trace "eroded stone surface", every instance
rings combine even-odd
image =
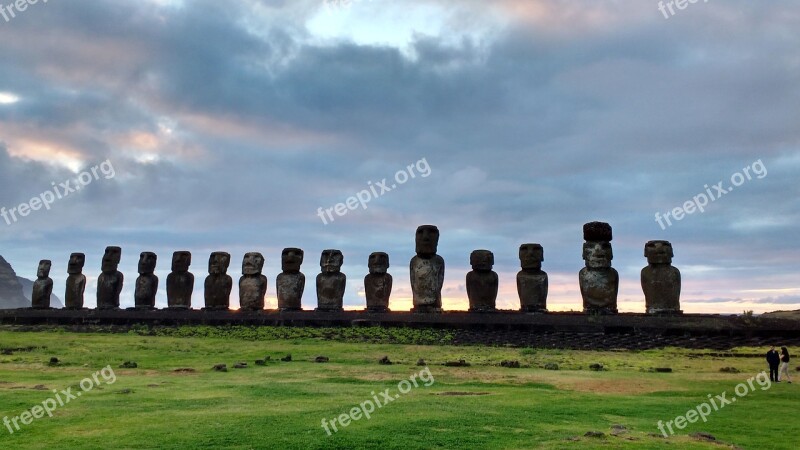
[[[304,259],[304,251],[298,248],[285,248],[282,252],[281,260],[282,268],[282,273],[277,276],[276,285],[278,304],[278,308],[282,311],[298,311],[302,309],[302,297],[304,292],[305,282],[305,275],[299,271]]]
[[[230,263],[230,254],[225,252],[214,252],[210,255],[209,262],[208,275],[205,280],[204,286],[205,290],[205,310],[228,310],[230,305],[230,294],[232,290],[232,278],[227,273]]]
[[[584,225],[583,257],[586,267],[579,272],[579,278],[580,288],[583,300],[584,312],[592,314],[617,314],[617,298],[619,282],[619,277],[617,271],[611,267],[613,253],[610,241],[612,240],[612,230],[609,224],[601,222],[592,222]]]
[[[53,281],[49,276],[52,265],[52,262],[48,260],[41,260],[38,267],[37,274],[37,279],[33,285],[31,297],[32,304],[32,308],[37,309],[50,309],[50,304],[51,296],[53,288]]]
[[[177,251],[173,253],[171,271],[167,278],[167,288],[168,308],[173,309],[182,310],[191,308],[191,304],[194,286],[195,278],[193,274],[189,272],[192,260],[192,254],[188,251]]]
[[[98,278],[97,283],[97,307],[102,310],[113,309],[118,309],[120,304],[119,299],[122,289],[124,281],[124,277],[122,273],[117,270],[121,259],[121,248],[112,246],[106,248],[102,261],[101,273]]]
[[[81,253],[72,253],[68,263],[68,277],[66,281],[65,302],[65,308],[78,310],[83,308],[84,304],[84,297],[86,282],[86,277],[82,273],[85,263],[85,254]]]
[[[316,281],[318,304],[317,311],[343,311],[343,298],[346,286],[346,275],[340,272],[343,261],[343,255],[340,250],[331,249],[322,251],[320,260],[321,272],[317,277]]]
[[[427,313],[442,313],[442,306],[441,293],[443,286],[445,271],[445,263],[442,257],[437,254],[440,233],[437,227],[432,225],[423,225],[417,228],[415,237],[416,249],[416,255],[410,260],[410,277],[413,300],[412,312]]]
[[[245,254],[243,259],[242,272],[243,274],[239,282],[240,308],[246,311],[256,311],[263,310],[265,303],[264,299],[267,289],[268,279],[262,273],[265,260],[261,253],[254,252]]]
[[[544,260],[543,252],[543,248],[540,244],[532,243],[527,244],[522,244],[519,249],[519,257],[522,270],[518,272],[516,279],[517,285],[517,289],[520,300],[520,310],[524,312],[539,313],[547,312],[548,278],[547,273],[541,270],[542,264]]]
[[[141,252],[138,267],[139,276],[136,281],[134,297],[136,309],[155,309],[156,296],[158,288],[159,281],[158,277],[154,274],[157,262],[157,255],[152,252]]]
[[[671,265],[674,254],[672,245],[669,241],[656,240],[645,243],[644,255],[647,259],[649,265],[641,270],[641,284],[645,296],[646,310],[647,314],[681,314],[680,305],[681,277],[680,271]]]
[[[470,305],[469,312],[491,312],[496,311],[496,301],[498,290],[498,274],[492,270],[494,262],[494,257],[493,253],[487,250],[474,250],[470,256],[470,263],[473,269],[466,276],[466,288]]]
[[[369,274],[365,277],[364,281],[367,311],[372,312],[389,312],[389,301],[392,290],[393,277],[387,273],[389,266],[389,257],[387,253],[381,252],[375,252],[370,255],[368,260]]]

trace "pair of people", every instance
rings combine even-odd
[[[770,369],[770,380],[773,382],[779,382],[784,379],[789,383],[791,383],[791,378],[789,374],[789,366],[790,358],[788,350],[785,346],[781,348],[781,352],[779,353],[774,346],[767,352],[766,358]]]

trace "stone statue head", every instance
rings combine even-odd
[[[335,273],[340,272],[341,267],[343,263],[343,255],[341,251],[332,249],[322,251],[320,262],[320,265],[322,269],[322,272],[329,273]]]
[[[416,253],[420,256],[434,256],[437,252],[440,234],[438,228],[433,225],[422,225],[417,228],[415,237],[416,247]]]
[[[138,266],[138,274],[153,274],[155,270],[157,262],[157,255],[152,252],[143,252],[140,254],[140,258]]]
[[[304,258],[304,253],[302,249],[296,248],[284,248],[281,257],[282,271],[287,272],[299,272]]]
[[[472,266],[473,270],[481,272],[488,272],[492,270],[494,262],[494,257],[492,252],[487,250],[476,250],[471,253],[470,258],[470,263]]]
[[[527,244],[522,244],[519,249],[519,257],[522,269],[537,270],[541,270],[542,262],[544,261],[543,252],[543,248],[540,244],[534,243],[529,243]]]
[[[82,273],[83,268],[85,264],[85,254],[81,253],[72,253],[69,260],[68,265],[68,274],[78,274]]]
[[[265,260],[264,256],[260,253],[256,252],[251,252],[244,255],[242,267],[242,275],[254,275],[261,274],[264,266]]]
[[[644,249],[644,256],[646,257],[649,264],[671,264],[674,255],[672,246],[669,241],[659,240],[655,240],[646,242]]]
[[[229,253],[223,252],[214,252],[210,254],[209,263],[209,268],[208,270],[209,274],[219,275],[220,274],[226,274],[229,267],[231,258]]]
[[[48,278],[51,270],[52,262],[49,260],[41,260],[39,263],[37,273],[37,278],[44,279]]]
[[[369,255],[368,261],[369,273],[372,274],[383,274],[387,273],[389,266],[389,255],[384,252],[375,252]]]
[[[110,246],[106,248],[102,261],[102,266],[101,268],[102,272],[116,272],[121,259],[121,247]]]
[[[607,268],[611,267],[611,262],[613,258],[613,251],[610,243],[606,241],[591,241],[583,244],[583,259],[586,263],[586,268]]]
[[[189,268],[191,264],[192,256],[189,251],[177,251],[173,253],[172,262],[172,268],[171,268],[173,272],[188,272]]]

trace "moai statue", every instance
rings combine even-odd
[[[242,269],[242,276],[239,281],[240,309],[248,311],[260,311],[264,309],[265,303],[264,299],[267,289],[268,279],[262,273],[265,261],[264,256],[260,253],[252,252],[244,255]]]
[[[673,256],[673,248],[670,242],[661,240],[656,240],[645,243],[644,254],[649,265],[641,270],[641,284],[645,297],[647,314],[681,314],[680,305],[681,278],[680,271],[671,265]]]
[[[32,309],[50,309],[50,303],[53,286],[53,280],[49,276],[52,264],[50,260],[41,260],[38,267],[37,274],[37,279],[33,284],[31,301],[32,300]]]
[[[84,304],[84,295],[86,283],[86,277],[82,273],[85,263],[85,254],[81,253],[72,253],[69,260],[68,267],[68,277],[66,281],[65,302],[65,309],[76,310],[82,309]]]
[[[343,263],[343,253],[339,250],[324,250],[321,255],[320,264],[322,271],[316,278],[318,304],[317,311],[336,312],[343,310],[343,298],[346,286],[346,276],[340,270]]]
[[[367,310],[368,312],[379,313],[389,312],[389,301],[392,289],[392,284],[393,280],[391,275],[387,273],[389,266],[389,254],[382,252],[375,252],[370,255],[368,260],[369,274],[365,277],[364,281]]]
[[[138,267],[139,276],[136,281],[134,296],[135,304],[135,309],[146,310],[150,310],[155,309],[155,304],[159,281],[158,277],[154,273],[157,262],[157,254],[150,252],[142,252],[140,256]]]
[[[118,309],[120,304],[120,294],[122,290],[124,279],[123,274],[117,270],[121,259],[121,247],[107,247],[102,260],[102,272],[99,276],[97,282],[97,308],[102,310],[111,309]]]
[[[190,252],[186,251],[177,251],[173,253],[171,272],[167,278],[167,288],[168,308],[178,310],[186,310],[191,308],[191,300],[193,292],[195,279],[193,274],[189,272],[192,256]]]
[[[584,225],[584,232],[583,257],[586,267],[579,272],[579,278],[581,294],[583,298],[584,312],[592,314],[617,314],[617,298],[619,282],[619,277],[617,271],[611,267],[613,256],[611,244],[612,236],[612,229],[609,224],[601,222],[592,222]]]
[[[208,275],[205,280],[205,310],[228,310],[230,303],[230,296],[232,289],[232,278],[227,273],[231,258],[229,253],[223,252],[214,252],[210,254],[209,262]]]
[[[473,269],[466,276],[466,288],[470,306],[469,312],[492,312],[496,311],[496,300],[498,292],[498,286],[499,282],[497,273],[492,270],[494,262],[494,257],[492,252],[487,250],[474,250],[470,256],[470,263]]]
[[[282,269],[282,273],[277,276],[276,285],[278,304],[279,311],[299,311],[303,309],[301,303],[305,285],[305,275],[300,270],[304,257],[304,251],[298,248],[285,248],[282,252],[281,259]]]
[[[543,259],[543,247],[539,244],[531,243],[529,244],[522,244],[519,249],[519,257],[522,270],[517,273],[517,289],[521,306],[520,311],[531,313],[547,313],[546,303],[548,292],[548,277],[547,273],[541,270]]]
[[[441,293],[443,286],[445,271],[445,263],[442,257],[436,254],[440,235],[438,228],[432,225],[423,225],[417,228],[415,237],[416,255],[410,260],[410,277],[413,299],[413,305],[412,312],[423,313],[442,313],[442,306]]]

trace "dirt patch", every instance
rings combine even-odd
[[[596,380],[578,379],[567,379],[563,380],[553,380],[553,384],[559,389],[570,390],[580,392],[588,392],[602,394],[642,394],[670,390],[675,390],[676,388],[670,384],[656,380],[614,379],[600,379]]]
[[[433,395],[452,396],[475,396],[490,395],[490,393],[488,392],[463,392],[453,391],[449,391],[447,392],[437,393]]]

